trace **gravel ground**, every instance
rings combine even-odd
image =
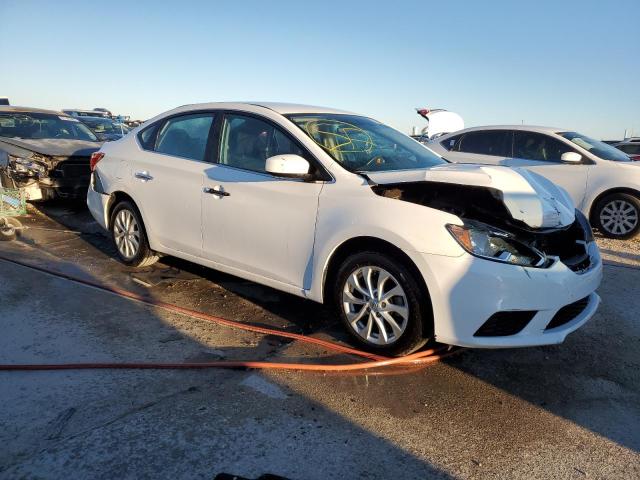
[[[558,346],[510,350],[470,350],[425,369],[393,375],[334,375],[252,371],[120,371],[0,372],[0,478],[212,478],[223,472],[254,478],[269,472],[293,479],[360,478],[382,479],[467,478],[640,478],[640,241],[598,240],[607,265],[601,290],[602,307],[590,322]],[[313,347],[213,325],[148,307],[0,260],[0,363],[87,361],[201,361],[217,359],[282,359],[344,361],[348,359]],[[112,246],[83,209],[54,204],[27,219],[28,226],[82,231],[82,235],[33,229],[25,231],[20,241],[0,244],[0,255],[59,270],[218,315],[341,341],[346,338],[325,308],[279,292],[170,258],[153,268],[136,273],[114,260]]]

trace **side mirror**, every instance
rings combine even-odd
[[[562,162],[571,163],[580,163],[582,160],[582,155],[579,154],[575,152],[566,152],[561,155],[561,160]]]
[[[302,178],[309,174],[310,166],[309,162],[305,159],[298,155],[292,154],[284,154],[282,155],[277,155],[267,158],[265,165],[266,172],[279,176],[288,177],[293,177]]]

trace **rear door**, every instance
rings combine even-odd
[[[206,171],[210,168],[213,157],[210,140],[215,118],[215,112],[193,112],[170,117],[142,131],[139,138],[143,150],[130,165],[129,176],[129,184],[143,216],[147,230],[156,242],[169,249],[200,257],[202,253],[201,203],[203,194],[203,179]]]
[[[447,159],[459,163],[473,163],[499,165],[504,163],[511,154],[512,132],[505,130],[483,130],[463,133],[444,141],[442,146],[450,152],[443,156]]]
[[[561,159],[562,154],[568,152],[580,153],[569,145],[549,135],[543,133],[514,130],[513,157],[505,163],[514,167],[524,167],[543,176],[567,190],[577,207],[580,209],[585,196],[589,171],[592,166],[590,161],[583,156],[583,163],[564,163]]]
[[[279,154],[297,154],[309,159],[300,145],[283,129],[263,117],[228,111],[221,123],[218,164],[207,169],[204,181],[205,194],[203,200],[203,244],[205,257],[211,260],[250,274],[301,289],[305,287],[305,277],[312,260],[318,199],[322,186],[319,182],[273,176],[265,171],[265,162],[268,157]]]

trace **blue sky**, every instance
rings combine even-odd
[[[0,96],[8,96],[13,104],[59,109],[103,107],[141,119],[185,103],[232,100],[268,100],[327,105],[367,114],[405,131],[425,124],[412,109],[421,106],[446,108],[462,114],[467,126],[521,122],[570,128],[601,138],[621,138],[626,127],[640,136],[640,1],[415,1],[374,2],[370,1],[231,1],[133,2],[114,0],[108,2],[0,0]]]

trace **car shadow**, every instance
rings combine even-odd
[[[600,292],[605,301],[594,319],[568,337],[563,345],[503,350],[467,350],[464,354],[445,361],[446,364],[483,382],[494,386],[531,404],[592,431],[634,451],[640,451],[640,435],[628,425],[637,425],[640,413],[634,400],[639,397],[637,371],[639,366],[636,345],[640,326],[630,320],[630,311],[640,311],[640,292],[638,283],[630,284],[621,274],[610,273]],[[234,302],[245,304],[248,308],[239,312],[225,306],[222,311],[238,314],[233,317],[253,323],[259,318],[258,324],[306,334],[323,334],[340,341],[349,342],[349,337],[329,309],[313,302],[178,259],[169,257],[163,259],[163,268],[172,268],[204,280],[204,295],[208,295],[217,285]],[[81,237],[106,255],[114,255],[107,237],[107,245],[90,235]],[[64,215],[58,221],[67,228],[83,228],[78,217]],[[607,298],[619,298],[621,294],[632,301],[632,306],[627,308],[607,302]],[[386,396],[380,392],[377,401],[392,408],[397,399],[392,395]],[[149,290],[162,298],[167,294],[162,288]],[[47,207],[42,212],[58,219]],[[88,213],[78,212],[86,221]],[[369,386],[375,388],[376,379]]]
[[[69,372],[0,372],[0,443],[0,476],[5,477],[165,477],[180,476],[212,478],[224,472],[255,478],[268,472],[288,478],[335,478],[348,471],[350,476],[373,478],[395,478],[400,470],[402,478],[454,478],[443,469],[415,455],[407,446],[399,445],[345,417],[312,398],[299,393],[260,371],[215,370],[143,371],[92,370]],[[203,362],[225,359],[280,358],[288,344],[275,342],[272,337],[219,327],[193,326],[194,319],[171,314],[63,279],[0,260],[0,291],[3,332],[0,342],[0,363],[131,362]],[[36,227],[55,228],[63,238],[62,231],[84,228],[77,217],[59,205],[37,207],[52,220],[44,224],[25,223],[33,228],[16,241],[0,245],[0,255],[96,282],[144,293],[148,298],[172,301],[162,288],[147,288],[133,281],[125,268],[105,275],[105,270],[114,266],[111,254],[93,235],[67,233],[69,239],[57,242],[51,231]],[[247,294],[247,286],[226,276],[209,273],[211,279],[226,284],[259,305],[256,293]],[[277,297],[262,306],[294,301]]]

